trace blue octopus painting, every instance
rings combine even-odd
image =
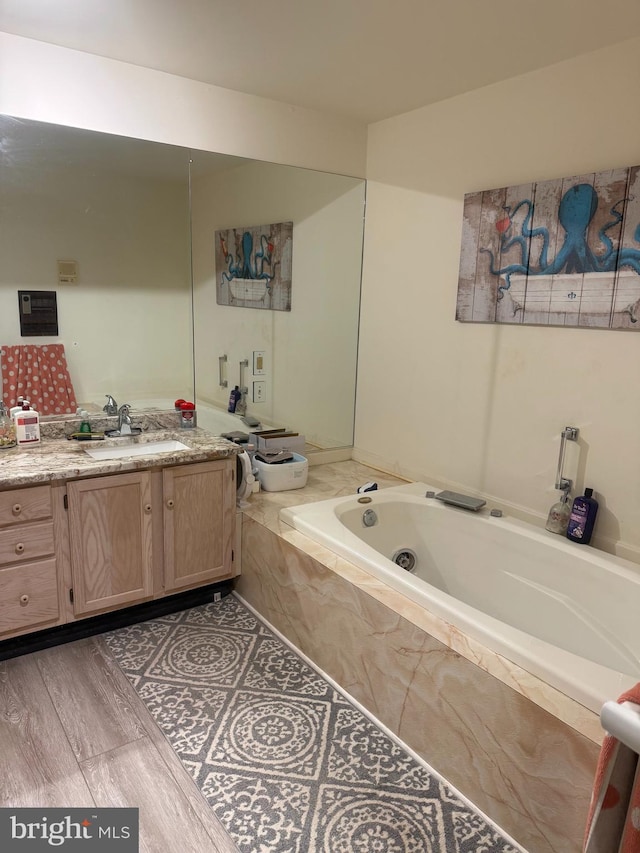
[[[254,240],[251,231],[245,230],[242,234],[240,245],[236,250],[235,256],[228,251],[226,238],[221,234],[219,238],[227,267],[222,273],[222,280],[229,282],[236,278],[255,280],[264,280],[269,288],[269,282],[274,278],[273,274],[265,270],[265,266],[271,267],[273,256],[274,246],[270,239],[264,233],[259,236],[259,248],[254,252]]]
[[[226,229],[215,232],[216,288],[218,304],[240,307],[263,308],[275,310],[290,310],[291,300],[291,249],[293,222],[285,222],[268,225]]]
[[[633,289],[625,284],[631,307],[614,309],[628,315],[628,322],[637,323],[634,305],[640,298],[640,209],[635,201],[640,185],[640,166],[626,170],[607,186],[606,180],[595,175],[591,181],[568,179],[569,187],[560,194],[555,181],[556,196],[555,224],[551,222],[552,217],[548,201],[544,216],[537,213],[537,185],[532,185],[530,195],[516,199],[506,190],[489,191],[482,200],[491,223],[477,221],[477,243],[470,250],[475,253],[476,277],[487,290],[492,279],[494,307],[512,287],[512,279],[519,275],[521,281],[532,282],[541,277],[561,276],[563,288],[572,274],[583,280],[594,272],[611,276],[594,276],[587,291],[594,302],[610,297],[613,303],[608,312],[613,317],[614,284],[622,270],[632,273]],[[468,274],[465,282],[464,259],[462,255],[458,308],[461,315],[469,301],[461,289],[463,284],[468,288]],[[554,285],[553,279],[547,278],[549,294]],[[576,292],[568,292],[567,298],[576,298]],[[459,315],[457,319],[476,319]],[[479,194],[471,194],[474,203]],[[465,196],[465,214],[468,209]],[[638,218],[632,222],[630,215]]]

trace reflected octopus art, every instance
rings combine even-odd
[[[293,225],[290,221],[268,225],[220,230],[215,233],[216,289],[217,303],[222,305],[290,311],[291,306],[292,237]]]

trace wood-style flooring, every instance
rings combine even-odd
[[[123,673],[112,660],[100,637],[91,637],[0,663],[0,807],[139,807],[140,851],[158,853],[238,853],[235,845],[211,811],[207,803]]]

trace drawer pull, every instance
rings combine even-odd
[[[29,602],[29,595],[27,594],[22,594],[19,599],[21,607],[22,606],[26,606]]]
[[[152,509],[152,507],[150,503],[148,503],[144,505],[144,510],[147,514],[151,513]]]
[[[22,505],[18,503],[17,503],[13,505],[12,509],[12,513],[17,516],[21,513],[22,509]]]
[[[166,502],[166,506],[170,509],[172,509],[174,506],[174,500],[172,499],[168,499]]]
[[[16,544],[15,549],[16,554],[21,554],[23,553],[25,549],[25,545],[20,542]]]

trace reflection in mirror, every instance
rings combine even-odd
[[[132,139],[0,116],[0,345],[63,343],[78,405],[100,411],[108,394],[135,407],[171,406],[176,398],[197,399],[199,412],[221,413],[219,418],[199,418],[200,425],[248,430],[239,418],[227,416],[229,390],[240,383],[240,361],[248,361],[243,373],[248,413],[267,426],[284,426],[305,434],[309,448],[339,447],[352,445],[365,183],[361,180]],[[239,228],[293,221],[291,311],[276,311],[216,304],[215,230]],[[56,291],[59,327],[57,336],[21,337],[17,290]],[[58,261],[76,261],[77,281],[60,283]],[[225,354],[226,389],[220,386],[219,359]],[[264,353],[262,367],[254,369],[254,353]]]
[[[300,168],[246,160],[225,171],[208,170],[208,153],[192,153],[192,229],[196,384],[199,402],[226,407],[231,390],[238,384],[247,388],[247,412],[267,427],[284,427],[306,436],[306,451],[353,445],[357,344],[364,209],[364,181]],[[216,284],[224,271],[215,267],[215,231],[229,229],[239,247],[246,228],[293,221],[291,311],[284,311],[253,307],[248,299],[239,305],[217,304]],[[230,247],[234,266],[242,266],[241,249]],[[221,364],[226,387],[220,386],[220,358]]]
[[[0,116],[0,345],[40,345],[63,343],[77,403],[100,411],[109,393],[119,402],[151,403],[157,398],[187,397],[193,394],[192,335],[190,303],[188,153],[182,148]],[[17,290],[57,291],[59,336],[20,337]],[[58,263],[61,259],[77,262],[76,283],[58,283]]]

